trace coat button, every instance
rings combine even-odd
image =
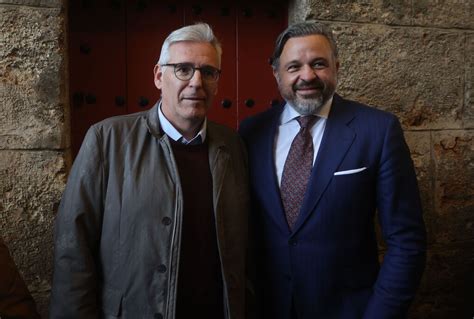
[[[157,267],[158,272],[163,273],[165,273],[167,269],[167,267],[165,265],[161,264]]]
[[[167,217],[164,217],[162,220],[162,224],[167,226],[171,224],[172,221],[171,218]]]
[[[154,315],[154,319],[163,319],[163,315],[160,313],[155,313]]]
[[[289,245],[294,246],[296,246],[298,242],[297,241],[296,239],[290,239],[289,241]]]

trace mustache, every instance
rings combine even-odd
[[[295,84],[293,87],[294,90],[303,89],[324,89],[325,87],[325,83],[319,79],[315,79],[311,81],[306,81],[302,80],[301,82]]]

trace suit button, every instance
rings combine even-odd
[[[171,224],[172,221],[171,218],[167,217],[164,217],[162,220],[162,224],[167,226]]]
[[[155,313],[154,315],[154,319],[163,319],[163,315],[160,313]]]
[[[290,239],[288,243],[290,244],[288,245],[295,246],[296,246],[298,242],[297,241],[296,239]]]
[[[167,269],[167,267],[165,265],[161,264],[157,267],[158,272],[161,273],[165,273]]]

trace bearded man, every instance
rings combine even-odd
[[[285,103],[246,120],[240,125],[240,132],[248,147],[255,242],[258,259],[257,274],[262,314],[259,318],[290,319],[370,319],[405,318],[410,303],[418,286],[425,263],[426,237],[415,172],[399,121],[394,115],[343,98],[335,93],[340,63],[336,43],[328,27],[313,21],[291,25],[278,37],[272,59],[273,72]],[[374,219],[376,211],[387,247],[383,262],[379,265]]]

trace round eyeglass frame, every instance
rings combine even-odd
[[[210,66],[197,67],[192,64],[188,63],[169,63],[165,64],[161,64],[162,67],[170,66],[173,67],[173,72],[177,79],[181,80],[182,81],[187,81],[191,80],[197,70],[201,71],[201,76],[203,75],[202,70],[212,70],[214,76],[210,79],[205,79],[203,76],[203,80],[204,80],[208,82],[216,82],[218,81],[220,76],[221,70]],[[183,77],[178,76],[177,72],[177,68],[178,66],[182,66],[191,67],[193,71],[191,72],[189,76]]]

